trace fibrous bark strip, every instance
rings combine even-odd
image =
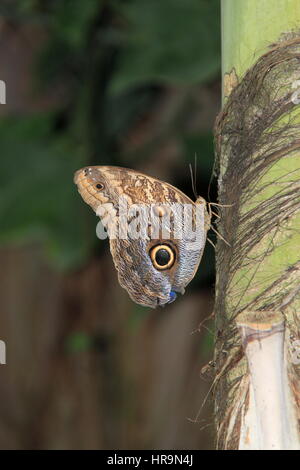
[[[299,366],[293,359],[297,342],[300,338],[300,105],[300,37],[298,33],[292,33],[283,37],[275,44],[250,68],[231,92],[216,122],[215,132],[216,150],[216,167],[219,177],[219,203],[228,206],[221,209],[221,221],[218,228],[231,247],[220,240],[217,247],[216,324],[216,413],[219,448],[238,448],[242,409],[249,400],[249,370],[241,339],[239,325],[258,325],[258,331],[279,322],[284,321],[286,362],[293,403],[299,419],[300,401]]]

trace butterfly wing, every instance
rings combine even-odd
[[[126,289],[130,296],[136,303],[146,306],[154,307],[172,302],[176,297],[177,292],[183,293],[186,286],[194,276],[200,262],[205,243],[208,224],[208,218],[204,200],[196,205],[183,193],[169,184],[135,171],[117,167],[100,166],[85,168],[76,172],[75,179],[78,189],[84,200],[95,210],[110,232],[110,248],[113,260],[118,273],[120,285]],[[126,228],[120,237],[120,229],[116,237],[111,228],[115,226],[112,222],[117,220],[120,228]],[[182,233],[184,228],[189,222],[194,228],[192,236]],[[200,207],[200,229],[196,223],[196,209]],[[183,206],[190,207],[189,217],[183,217]],[[127,207],[126,217],[123,218],[122,206],[123,202]],[[153,220],[159,223],[155,228],[153,234]]]

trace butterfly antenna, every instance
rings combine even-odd
[[[214,169],[213,169],[210,176],[207,192],[207,200],[209,204],[210,202],[210,195],[212,183],[215,176],[214,173]]]
[[[195,194],[196,200],[198,196],[197,189],[197,155],[195,151],[194,160],[194,183],[196,195]]]
[[[198,197],[195,184],[195,180],[193,172],[193,169],[191,164],[189,164],[190,173],[191,177],[192,187],[193,193],[196,199],[198,198]]]

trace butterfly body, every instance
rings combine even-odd
[[[106,166],[90,166],[77,171],[74,180],[82,197],[100,217],[104,226],[110,230],[110,248],[114,263],[117,270],[120,285],[126,289],[133,300],[141,305],[153,307],[162,306],[175,300],[177,292],[183,294],[186,286],[194,276],[200,262],[206,239],[206,234],[210,221],[206,209],[206,204],[204,198],[198,198],[196,204],[183,193],[171,185],[133,170],[118,167]],[[196,240],[191,243],[190,235],[184,235],[178,236],[176,230],[180,232],[184,226],[184,220],[188,220],[196,230],[196,207],[201,209],[203,213],[203,223],[198,230]],[[191,212],[189,218],[184,219],[182,207],[188,207]],[[126,219],[122,218],[123,202],[128,210]],[[129,229],[129,236],[121,232],[125,225]],[[120,232],[114,237],[112,228],[117,227]],[[159,226],[154,225],[152,220],[160,222]],[[153,225],[157,230],[153,236]]]

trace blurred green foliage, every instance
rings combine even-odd
[[[74,332],[67,337],[65,344],[66,350],[70,353],[76,353],[88,350],[92,348],[93,344],[93,339],[89,335],[84,332],[83,332],[77,331],[79,332]]]
[[[54,100],[54,105],[42,112],[24,111],[0,119],[0,218],[1,222],[0,243],[30,239],[41,239],[45,241],[48,252],[59,267],[66,268],[77,266],[85,260],[97,239],[94,235],[95,217],[84,209],[73,183],[73,172],[85,164],[127,164],[120,145],[121,139],[151,104],[159,89],[169,85],[187,86],[209,80],[217,74],[220,61],[219,38],[219,0],[121,0],[103,1],[95,0],[26,0],[22,1],[2,0],[0,8],[1,19],[17,32],[25,25],[33,25],[42,28],[46,36],[35,59],[35,65],[32,71],[32,88],[41,93],[63,87],[63,99]],[[211,145],[211,135],[182,137],[183,149],[193,157],[195,151],[202,153]]]
[[[87,255],[88,243],[92,238],[84,229],[84,223],[80,223],[79,217],[81,206],[80,202],[74,195],[74,189],[72,183],[72,175],[75,169],[82,165],[83,159],[82,149],[65,136],[58,136],[54,139],[52,133],[52,124],[53,116],[47,115],[35,115],[28,118],[7,118],[2,120],[0,127],[0,141],[1,155],[0,180],[1,194],[0,203],[1,225],[0,240],[5,243],[22,239],[43,239],[48,249],[49,254],[53,256],[60,267],[64,267],[77,262]]]
[[[150,82],[183,84],[196,83],[212,78],[216,73],[219,67],[219,7],[218,2],[210,0],[165,0],[160,2],[145,0],[133,0],[122,5],[121,12],[129,27],[125,37],[125,47],[121,59],[118,73],[113,77],[111,86],[114,91],[119,91],[141,83]]]

